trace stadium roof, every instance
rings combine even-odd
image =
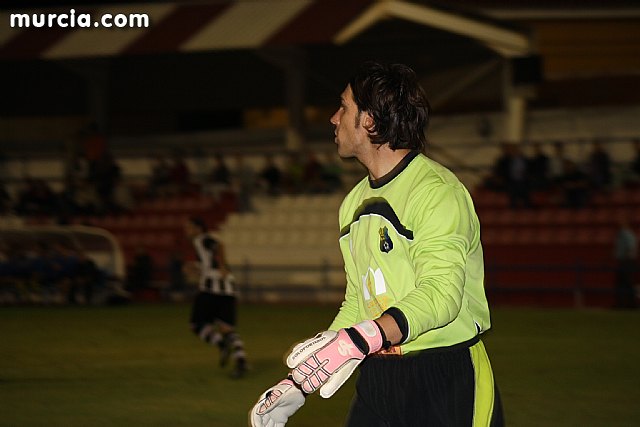
[[[438,1],[416,0],[281,0],[145,1],[87,0],[80,2],[53,0],[7,0],[0,5],[0,91],[7,102],[0,106],[0,115],[72,114],[87,110],[87,76],[108,81],[109,111],[127,118],[144,111],[152,115],[165,110],[198,111],[286,105],[289,64],[299,65],[306,81],[305,102],[310,105],[332,105],[349,75],[362,60],[375,59],[412,64],[440,111],[500,109],[504,80],[500,68],[506,57],[541,56],[537,103],[560,106],[609,101],[640,102],[640,95],[628,88],[640,83],[640,6],[634,0],[569,0],[561,2],[546,0],[460,0]],[[147,28],[120,29],[92,28],[11,28],[8,24],[10,14],[67,12],[73,7],[77,14],[91,10],[94,17],[103,13],[148,13],[153,24]]]
[[[5,9],[0,15],[1,21],[9,24],[0,28],[0,59],[56,59],[184,52],[200,52],[233,49],[257,49],[266,47],[333,43],[342,45],[383,20],[395,18],[472,38],[508,56],[528,54],[530,50],[530,41],[525,33],[513,30],[486,18],[407,1],[343,0],[220,0],[212,2],[184,3],[178,2],[126,3],[38,8]],[[93,22],[106,14],[147,15],[151,24],[142,28],[84,28],[88,21],[80,22],[80,16],[90,16]],[[33,21],[61,13],[69,15],[65,20],[66,28],[55,25],[51,28],[33,26]]]

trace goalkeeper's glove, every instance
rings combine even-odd
[[[366,320],[349,328],[332,331],[325,331],[295,346],[287,358],[286,363],[292,370],[292,378],[301,388],[304,393],[311,394],[320,388],[320,395],[324,398],[330,398],[346,381],[365,357],[389,345],[384,333],[378,324],[371,320]]]
[[[284,427],[289,419],[305,402],[305,396],[291,379],[288,378],[280,382],[262,394],[252,409],[249,415],[252,427]]]

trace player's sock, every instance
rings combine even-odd
[[[222,338],[221,342],[219,346],[220,350],[220,366],[222,367],[226,366],[229,360],[231,352],[231,333],[226,333]]]
[[[224,340],[222,334],[216,331],[214,331],[209,337],[209,343],[213,345],[217,345],[220,349],[224,346]]]
[[[229,348],[231,357],[234,361],[234,369],[233,376],[236,378],[242,377],[247,370],[246,354],[244,348],[244,344],[240,337],[237,333],[229,333],[229,340],[230,344]]]
[[[212,325],[205,325],[200,331],[198,335],[203,341],[212,345],[216,345],[220,348],[222,348],[224,344],[223,336],[219,332],[214,329]]]

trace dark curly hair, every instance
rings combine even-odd
[[[372,143],[381,145],[387,143],[392,150],[402,149],[423,150],[426,144],[426,138],[425,134],[429,119],[430,106],[425,94],[418,82],[415,72],[406,65],[398,64],[385,64],[371,61],[363,64],[349,82],[353,93],[354,100],[358,108],[358,113],[366,112],[373,118],[374,124],[368,131]]]

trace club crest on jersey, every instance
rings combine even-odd
[[[381,227],[379,230],[380,242],[380,249],[381,251],[386,253],[390,252],[393,248],[393,243],[388,233],[388,229],[385,225],[385,227]]]

